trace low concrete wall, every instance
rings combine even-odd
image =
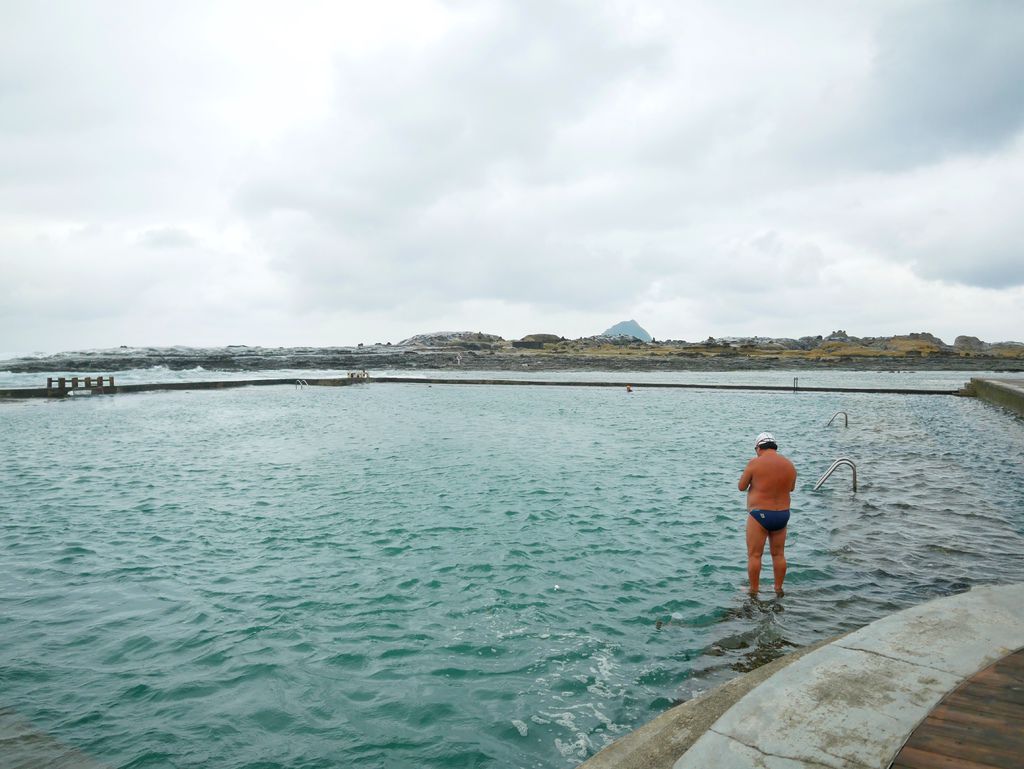
[[[1024,418],[1024,379],[1013,380],[1005,379],[993,379],[971,378],[970,388],[976,396],[988,402],[1007,409]]]
[[[933,395],[956,396],[961,394],[961,390],[941,389],[867,387],[828,387],[780,385],[734,384],[659,382],[631,381],[633,389],[685,389],[818,393],[902,394],[907,395]],[[380,383],[514,386],[571,387],[600,387],[625,388],[627,381],[568,380],[564,381],[541,380],[404,377],[373,377],[369,381]]]
[[[162,390],[195,390],[277,385],[294,385],[299,381],[310,386],[344,386],[360,383],[426,384],[511,386],[576,387],[599,387],[626,388],[626,381],[569,381],[404,377],[342,377],[344,378],[227,380],[221,381],[176,382],[107,386],[101,389],[103,394],[118,394]],[[959,390],[919,389],[913,388],[846,388],[776,385],[644,382],[632,382],[633,389],[686,389],[818,393],[851,393],[874,394],[931,395],[954,396],[964,394]],[[16,388],[0,389],[0,398],[31,398],[64,397],[65,393],[55,393],[45,388]],[[78,394],[85,394],[85,388],[80,388]]]

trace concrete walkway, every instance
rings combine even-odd
[[[670,711],[613,744],[584,764],[587,769],[672,766],[681,769],[887,769],[912,731],[944,697],[966,679],[1011,652],[1024,647],[1024,585],[978,587],[968,593],[939,599],[888,616],[856,631],[773,663],[774,670],[761,669]]]

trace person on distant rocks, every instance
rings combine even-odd
[[[766,540],[769,542],[774,574],[774,588],[777,595],[782,596],[787,567],[784,550],[790,511],[790,495],[795,487],[797,472],[792,462],[777,451],[778,447],[773,434],[762,431],[755,440],[755,458],[748,463],[738,482],[739,491],[747,491],[747,508],[746,539],[748,555],[749,590],[752,596],[758,594],[763,552]]]

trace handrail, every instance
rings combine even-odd
[[[856,492],[857,488],[857,473],[855,464],[848,458],[842,457],[835,460],[831,465],[819,479],[815,485],[813,490],[818,490],[823,484],[837,468],[842,465],[849,465],[852,471],[853,491]]]
[[[844,426],[848,428],[848,416],[847,412],[843,411],[837,411],[828,422],[825,426],[830,426],[837,416],[841,414],[844,416]]]
[[[304,379],[296,379],[295,382],[296,389],[301,389],[308,386],[308,382]]]

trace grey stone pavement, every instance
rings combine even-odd
[[[1008,654],[1024,646],[1024,585],[980,586],[967,593],[934,600],[885,617],[858,630],[780,660],[668,712],[602,751],[583,765],[587,769],[622,769],[668,767],[675,769],[886,769],[914,729],[943,698],[963,681]]]

